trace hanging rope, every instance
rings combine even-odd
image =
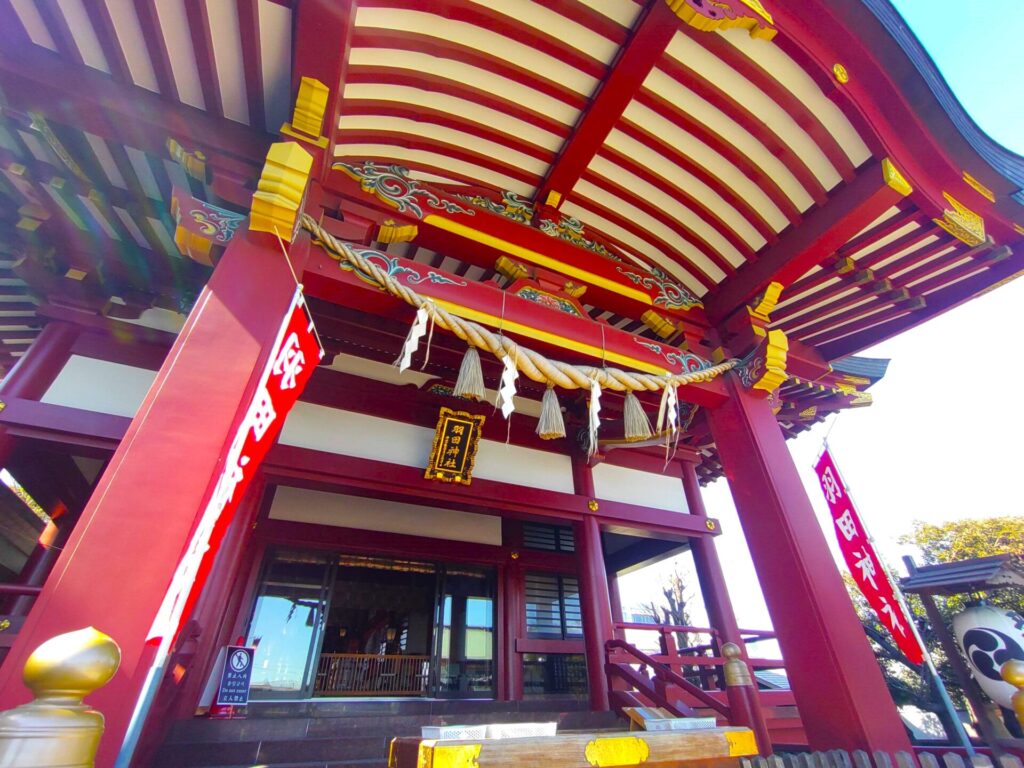
[[[672,384],[683,385],[710,381],[736,367],[740,360],[730,359],[711,367],[687,373],[659,375],[626,371],[616,368],[576,365],[549,359],[540,353],[518,344],[502,334],[495,334],[480,324],[458,317],[432,302],[431,310],[434,322],[470,345],[488,351],[500,360],[504,355],[514,360],[520,372],[535,382],[567,389],[590,389],[592,381],[597,381],[602,388],[620,392],[645,391],[657,392]],[[417,309],[429,301],[408,286],[403,285],[342,241],[336,239],[307,214],[302,215],[302,225],[333,258],[348,263],[362,273],[369,276],[388,293]]]

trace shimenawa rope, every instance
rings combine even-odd
[[[347,262],[364,274],[368,275],[387,292],[415,308],[426,307],[434,322],[470,345],[488,351],[500,359],[506,354],[515,361],[518,368],[525,376],[536,382],[568,389],[590,389],[591,381],[596,380],[602,388],[620,392],[645,391],[659,391],[668,386],[707,382],[736,367],[740,361],[731,359],[707,368],[686,373],[658,375],[612,368],[576,365],[549,359],[538,352],[518,344],[506,336],[493,333],[482,325],[456,316],[398,281],[343,242],[336,239],[307,214],[302,215],[302,225],[334,258]]]

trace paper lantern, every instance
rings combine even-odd
[[[1000,670],[1003,664],[1012,659],[1024,661],[1024,619],[1017,613],[985,605],[975,605],[968,608],[953,617],[953,629],[956,639],[968,662],[975,679],[984,693],[993,701],[1003,707],[1011,708],[1011,699],[1016,689],[1001,679]]]

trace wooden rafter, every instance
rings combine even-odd
[[[322,130],[328,138],[328,145],[319,158],[319,168],[314,168],[314,174],[322,178],[326,176],[332,160],[337,126],[341,110],[343,85],[350,81],[348,74],[348,62],[355,20],[355,0],[307,0],[298,5],[294,23],[296,44],[293,52],[292,93],[297,93],[300,79],[305,76],[314,79],[326,86],[328,93]],[[321,44],[321,40],[330,40],[330,45]]]
[[[678,20],[664,2],[653,2],[642,12],[628,40],[623,46],[595,95],[539,188],[535,201],[546,202],[550,193],[554,192],[563,198],[567,197],[650,72],[662,56],[679,25]]]
[[[833,193],[828,205],[816,209],[805,217],[802,226],[787,230],[776,244],[761,252],[757,261],[745,265],[733,276],[725,280],[705,297],[705,305],[709,320],[718,324],[774,281],[789,285],[832,253],[904,196],[884,182],[880,162],[871,162],[862,167],[854,181],[844,185]]]
[[[185,8],[204,101],[207,111],[219,117],[224,117],[224,112],[214,50],[215,42],[212,35],[206,3],[202,0],[185,0]]]
[[[259,30],[258,0],[235,0],[239,24],[243,65],[245,73],[246,97],[250,124],[255,130],[267,131],[265,111],[263,74],[260,35]]]
[[[171,102],[142,88],[117,84],[104,74],[87,68],[70,66],[48,51],[33,47],[13,54],[6,50],[0,51],[0,71],[8,104],[23,111],[38,111],[56,121],[159,155],[164,155],[166,138],[174,137],[184,144],[203,148],[212,162],[218,154],[258,166],[262,165],[270,137],[227,119],[214,117],[194,108]]]
[[[107,5],[103,2],[83,3],[89,17],[114,81],[130,85],[133,81],[124,52],[121,46]]]
[[[170,61],[170,57],[162,31],[158,11],[156,5],[156,0],[134,0],[135,8],[143,35],[143,40],[154,70],[161,95],[174,102],[180,101],[179,94]]]

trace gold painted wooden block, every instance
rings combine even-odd
[[[300,85],[293,111],[292,122],[281,127],[281,132],[323,148],[327,146],[328,140],[322,133],[323,125],[329,92],[328,88],[321,82],[313,78],[303,76],[300,81]]]
[[[299,224],[299,219],[308,185],[313,157],[296,142],[280,142],[272,144],[268,152],[266,162],[253,197],[249,230],[275,233],[288,242],[293,242]]]

